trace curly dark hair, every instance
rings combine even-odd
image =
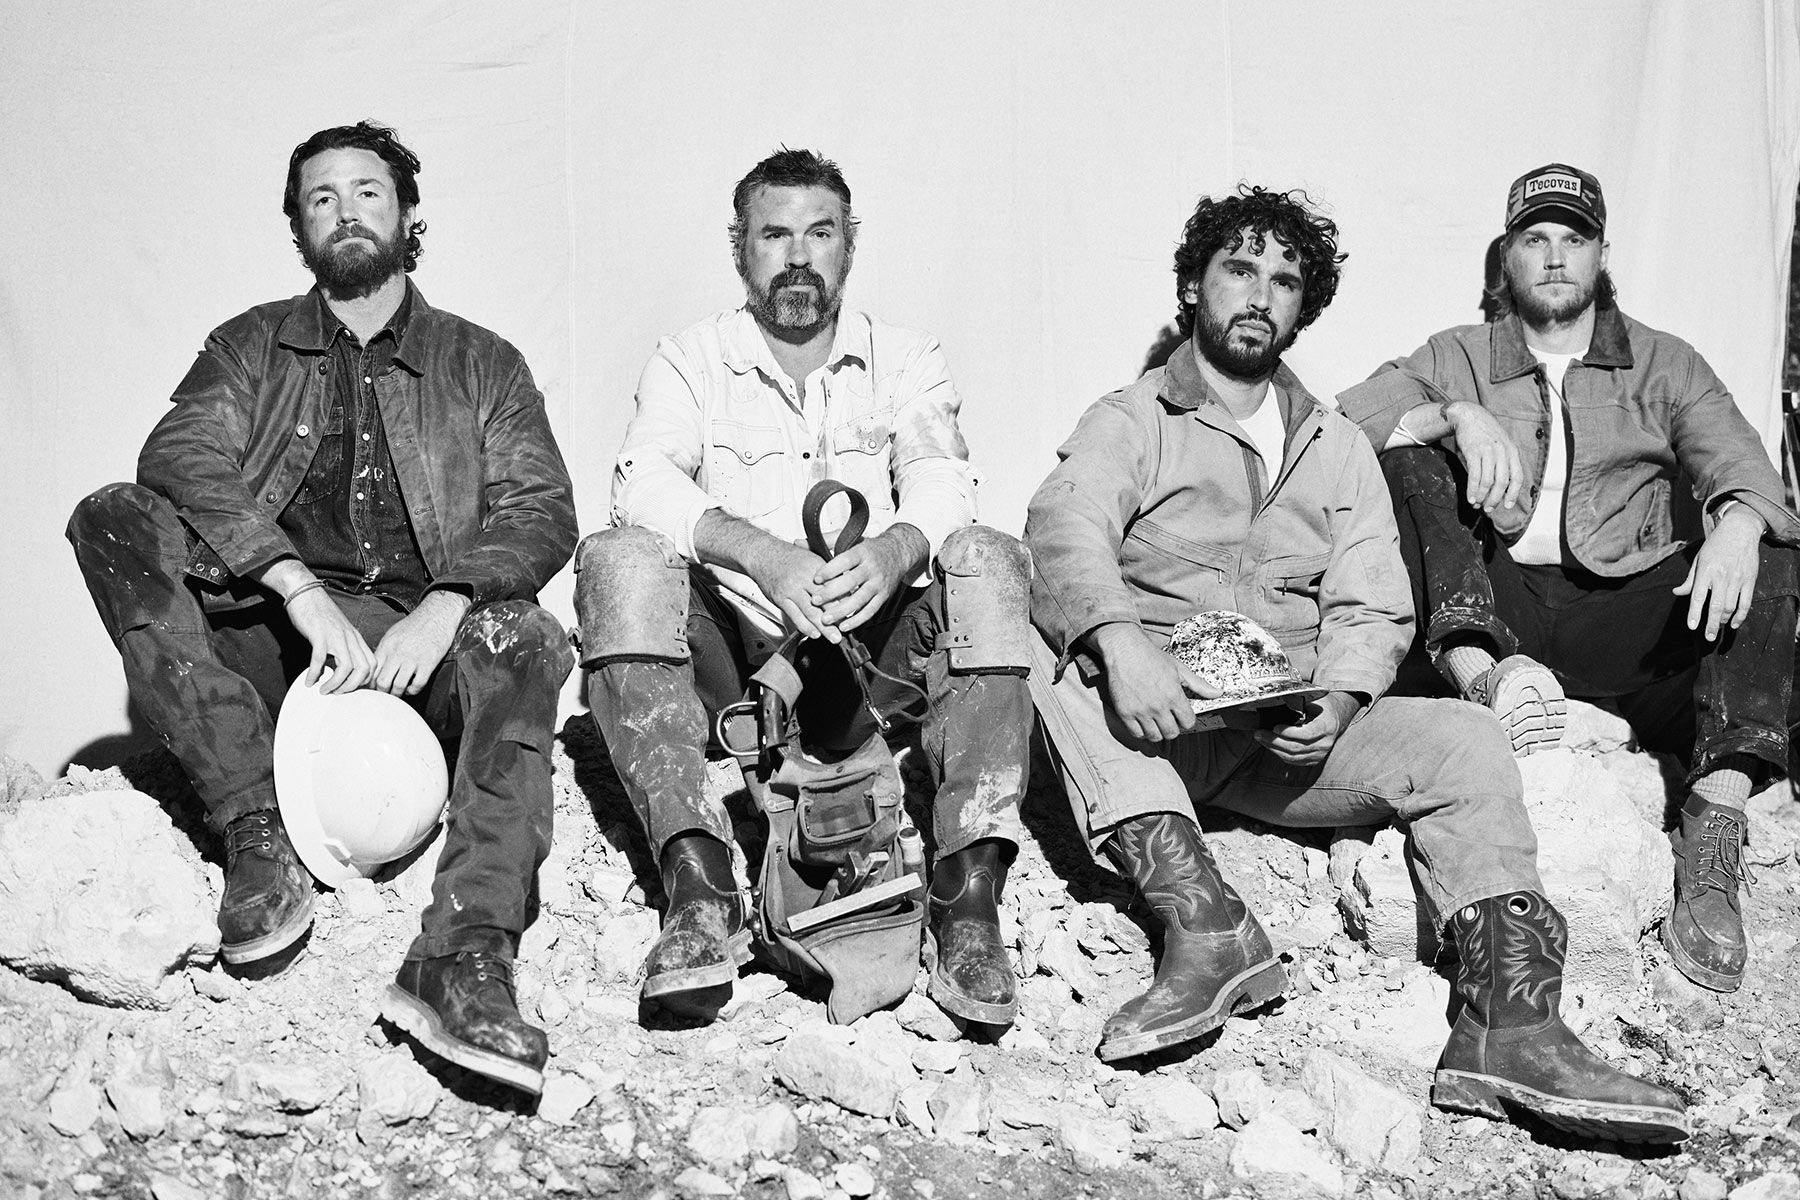
[[[728,229],[734,253],[741,259],[747,231],[746,224],[749,204],[756,191],[764,186],[789,187],[823,187],[835,193],[842,201],[845,227],[843,233],[846,248],[853,251],[858,221],[852,212],[851,191],[838,165],[814,151],[783,147],[754,166],[735,186],[733,196],[734,217]]]
[[[316,155],[334,149],[362,149],[374,153],[388,166],[399,202],[404,209],[415,209],[421,199],[415,176],[422,170],[419,158],[399,141],[393,129],[365,119],[355,125],[334,127],[319,131],[294,148],[290,157],[283,204],[298,249],[301,245],[299,182],[302,165]],[[422,253],[421,236],[427,229],[424,221],[415,221],[409,226],[403,270],[413,272]]]
[[[1196,307],[1184,297],[1190,285],[1198,282],[1219,249],[1234,251],[1245,241],[1245,230],[1250,231],[1254,251],[1261,253],[1261,238],[1270,234],[1294,251],[1299,259],[1304,288],[1295,334],[1309,326],[1331,302],[1337,289],[1346,255],[1337,249],[1337,224],[1308,207],[1313,203],[1302,189],[1278,192],[1240,182],[1237,194],[1219,199],[1202,197],[1184,228],[1183,238],[1175,253],[1178,304],[1177,325],[1183,337],[1192,335]]]

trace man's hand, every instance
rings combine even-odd
[[[414,695],[423,689],[448,652],[458,627],[471,602],[468,596],[445,590],[430,592],[415,610],[389,628],[375,650],[370,687],[394,695]]]
[[[790,628],[807,638],[826,636],[827,624],[825,614],[817,599],[818,587],[815,581],[826,562],[807,549],[770,536],[768,544],[746,564],[746,571],[766,597],[777,606]]]
[[[1168,741],[1194,730],[1196,721],[1189,699],[1215,699],[1223,690],[1172,656],[1158,649],[1146,633],[1135,625],[1121,622],[1104,625],[1088,634],[1088,642],[1102,661],[1108,700],[1115,715],[1131,735],[1145,741]]]
[[[298,594],[286,607],[288,617],[296,629],[310,643],[311,656],[304,680],[309,687],[320,680],[319,691],[326,695],[356,690],[369,681],[374,665],[374,657],[363,636],[342,612],[328,589],[315,587]]]
[[[1252,736],[1280,759],[1296,766],[1313,766],[1324,762],[1341,734],[1361,707],[1362,701],[1351,692],[1331,692],[1308,704],[1304,721],[1280,726],[1272,730],[1259,730]]]
[[[1468,477],[1467,502],[1491,515],[1496,508],[1512,508],[1525,484],[1525,472],[1517,449],[1493,415],[1481,405],[1472,401],[1461,400],[1448,403],[1442,410],[1449,427],[1450,444],[1463,462]]]
[[[1726,512],[1703,542],[1684,581],[1672,593],[1689,597],[1687,628],[1698,629],[1704,615],[1706,640],[1715,640],[1726,624],[1737,629],[1749,613],[1759,569],[1759,541],[1766,527],[1762,517],[1749,505],[1739,502]]]
[[[923,570],[930,548],[924,534],[910,524],[896,524],[875,537],[866,540],[825,562],[815,576],[814,598],[824,617],[824,636],[833,643],[841,640],[842,633],[853,630],[873,617],[903,587]]]

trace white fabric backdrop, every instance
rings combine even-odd
[[[0,139],[0,400],[6,419],[0,488],[13,573],[0,593],[0,749],[53,774],[68,761],[107,763],[135,743],[120,672],[60,534],[70,508],[97,485],[131,476],[137,449],[209,328],[246,307],[308,286],[278,211],[287,151],[316,128],[369,116],[391,123],[422,157],[426,253],[416,279],[432,301],[503,333],[527,355],[574,473],[584,529],[605,521],[610,463],[654,339],[742,298],[724,241],[732,183],[778,144],[819,148],[844,165],[864,224],[849,303],[939,335],[966,403],[964,427],[984,477],[984,517],[1014,531],[1059,442],[1088,402],[1133,378],[1174,304],[1169,254],[1196,196],[1249,181],[1307,188],[1339,220],[1350,259],[1340,297],[1289,356],[1314,391],[1328,396],[1448,324],[1477,320],[1484,259],[1513,176],[1555,158],[1594,170],[1608,193],[1613,270],[1626,311],[1695,343],[1769,438],[1776,436],[1783,307],[1800,151],[1800,0],[1737,3],[1539,0],[1509,3],[1168,0],[1102,7],[1075,3],[691,4],[134,5],[4,1],[0,85],[6,132]],[[570,616],[567,574],[544,597]]]

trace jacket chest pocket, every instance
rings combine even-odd
[[[1328,551],[1312,555],[1275,559],[1266,564],[1262,571],[1265,599],[1268,606],[1267,627],[1270,633],[1293,635],[1316,632],[1320,623],[1319,601],[1323,575],[1332,560]]]
[[[334,403],[317,436],[316,448],[292,501],[295,505],[313,505],[329,499],[340,490],[340,483],[344,474],[344,415],[342,406]]]
[[[892,411],[884,410],[865,414],[833,426],[829,436],[831,458],[828,475],[862,492],[875,512],[892,512],[894,507],[894,485],[891,468]]]
[[[724,421],[712,422],[706,456],[706,490],[737,516],[759,518],[785,505],[789,494],[789,458],[782,429]]]
[[[1179,602],[1189,613],[1222,609],[1236,611],[1235,591],[1237,555],[1233,549],[1192,540],[1150,520],[1141,518],[1132,525],[1121,548],[1121,564],[1125,574],[1141,591],[1165,595]]]

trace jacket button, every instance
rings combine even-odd
[[[304,423],[300,423],[296,429],[296,435],[301,438],[307,437],[310,433],[310,429],[308,425]]]
[[[1539,440],[1544,440],[1547,436],[1546,430],[1540,426],[1536,431],[1536,438]]]
[[[317,369],[319,374],[324,375],[328,372],[328,360],[321,360]]]
[[[276,494],[272,492],[266,495],[265,500],[268,503],[272,504],[276,502]]]

